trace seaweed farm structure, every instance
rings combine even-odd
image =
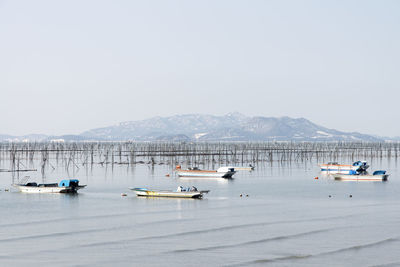
[[[183,142],[54,142],[10,143],[0,143],[0,171],[17,172],[39,170],[43,173],[47,170],[62,166],[68,170],[72,168],[77,169],[97,164],[104,166],[119,164],[131,165],[140,164],[167,164],[173,167],[177,165],[194,166],[205,166],[216,165],[220,166],[238,165],[245,166],[268,162],[272,163],[277,162],[307,162],[314,161],[318,162],[335,161],[340,158],[352,161],[361,159],[370,161],[377,158],[397,158],[400,154],[400,143],[346,142],[218,142],[214,143],[196,142],[191,143]]]

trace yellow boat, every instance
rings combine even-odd
[[[204,193],[208,193],[209,191],[210,190],[204,191],[183,191],[161,190],[152,190],[144,188],[128,188],[131,190],[135,192],[137,196],[150,197],[163,197],[184,198],[202,198]]]

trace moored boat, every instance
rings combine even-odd
[[[145,188],[128,188],[135,192],[137,196],[150,197],[162,197],[183,198],[202,198],[204,194],[209,192],[209,190],[205,191],[197,191],[197,189],[193,190],[186,190],[182,191],[182,189],[179,190],[180,186],[177,191],[167,190],[153,190]]]
[[[372,175],[367,173],[344,174],[337,174],[333,175],[335,180],[348,181],[387,181],[389,174],[386,174],[386,171],[380,171],[375,171]]]
[[[336,162],[330,162],[326,164],[321,164],[320,166],[321,172],[325,172],[329,174],[349,174],[353,171],[360,172],[365,172],[369,167],[369,166],[366,161],[356,161],[351,165],[347,165],[339,164]]]
[[[236,171],[252,171],[256,168],[250,164],[249,165],[248,167],[238,166],[229,166],[226,168],[232,168]]]
[[[16,188],[21,192],[28,193],[75,193],[80,189],[84,188],[87,185],[79,185],[79,180],[75,179],[71,179],[67,180],[62,180],[61,182],[57,183],[38,184],[35,182],[30,182],[23,184],[13,184],[12,186]]]
[[[186,177],[207,178],[232,178],[232,177],[236,172],[234,168],[230,167],[221,167],[215,171],[216,170],[201,170],[197,168],[195,168],[184,170],[181,169],[181,166],[178,165],[175,170],[176,174],[180,177]]]

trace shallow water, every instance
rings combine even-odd
[[[51,265],[64,266],[92,266],[129,265],[159,266],[167,264],[189,266],[400,266],[400,256],[398,252],[400,244],[400,192],[399,169],[394,160],[371,162],[371,169],[387,169],[390,174],[388,182],[346,182],[334,181],[319,174],[317,164],[292,164],[284,167],[276,163],[260,165],[252,172],[240,171],[233,180],[215,179],[186,179],[164,176],[172,171],[168,165],[157,165],[152,168],[147,165],[103,167],[97,165],[90,169],[81,168],[73,174],[67,174],[64,168],[56,166],[55,170],[46,174],[46,182],[56,182],[65,177],[75,177],[88,186],[77,195],[53,194],[24,194],[13,191],[5,192],[12,182],[11,173],[0,173],[0,262],[1,266]],[[199,190],[210,189],[210,193],[202,200],[151,198],[137,198],[127,187],[144,187],[160,189],[174,189],[179,185],[195,185]],[[32,180],[41,181],[41,173],[30,173]],[[129,196],[122,197],[123,192]]]

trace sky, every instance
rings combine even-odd
[[[113,125],[120,122],[191,113],[222,115],[232,112],[253,116],[305,118],[323,126],[343,131],[354,131],[385,136],[400,136],[400,124],[398,119],[400,99],[400,1],[367,1],[337,0],[333,1],[267,0],[236,1],[232,0],[172,1],[168,0],[124,1],[73,0],[63,1],[14,1],[0,0],[0,134],[20,135],[38,133],[57,135],[66,134],[78,134],[86,130]]]

